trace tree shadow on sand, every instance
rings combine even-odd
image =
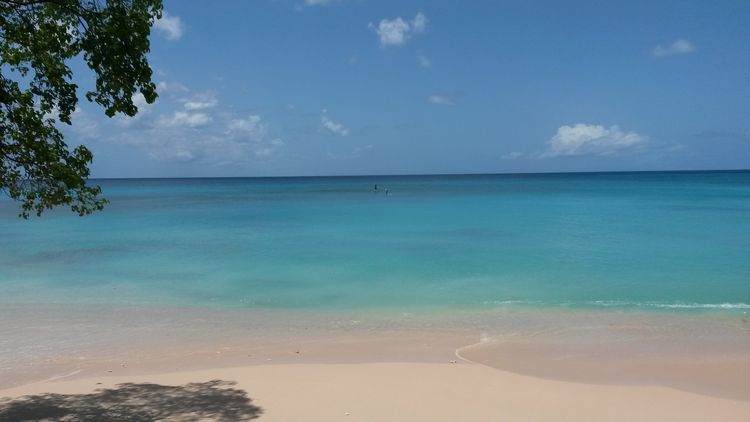
[[[237,383],[221,380],[215,380],[201,383],[191,383],[180,386],[168,386],[146,383],[124,383],[110,389],[100,389],[90,394],[44,394],[27,396],[12,400],[0,398],[0,421],[147,421],[160,420],[199,421],[209,420],[218,421],[248,421],[259,417],[262,413],[262,409],[252,404],[245,391],[231,387]]]

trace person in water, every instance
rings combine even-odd
[[[391,194],[390,190],[387,188],[385,188],[385,192],[386,196],[390,196]]]
[[[378,186],[379,185],[375,184],[373,190],[373,192],[378,192]]]

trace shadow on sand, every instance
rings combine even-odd
[[[27,396],[12,400],[0,398],[0,421],[33,421],[37,420],[72,421],[143,421],[164,420],[197,421],[209,420],[216,421],[245,421],[257,418],[262,414],[262,409],[252,404],[251,400],[243,390],[231,388],[236,383],[222,380],[215,380],[201,383],[191,383],[180,386],[168,386],[146,383],[125,383],[110,389],[101,389],[89,394],[44,394]]]

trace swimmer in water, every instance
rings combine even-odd
[[[379,185],[375,184],[373,190],[373,192],[378,192],[378,186]]]

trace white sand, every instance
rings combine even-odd
[[[105,376],[67,381],[42,382],[0,391],[0,396],[17,397],[42,393],[80,394],[129,382],[148,382],[166,385],[180,385],[217,379],[238,382],[235,387],[246,391],[253,404],[263,409],[260,420],[281,421],[585,421],[747,421],[750,414],[750,401],[738,401],[700,395],[659,386],[607,386],[549,380],[514,374],[479,365],[458,362],[458,364],[420,363],[308,364],[263,365],[136,376]]]

